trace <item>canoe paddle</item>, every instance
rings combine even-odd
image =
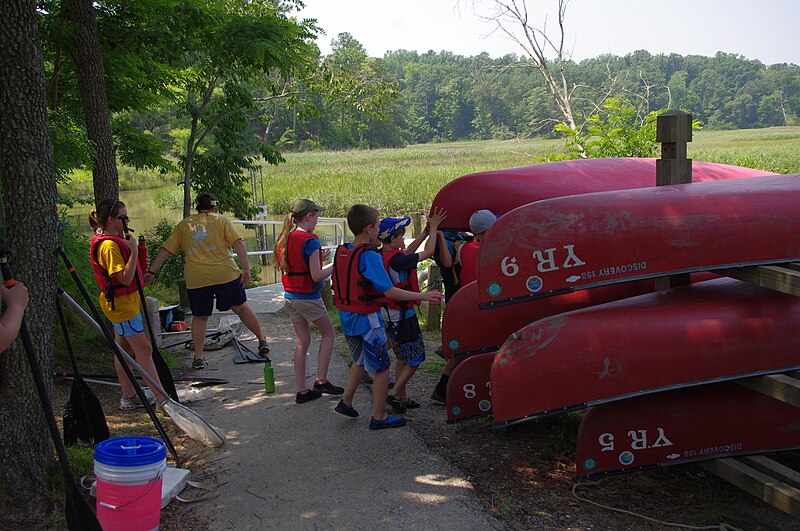
[[[141,261],[137,260],[136,265],[136,270],[134,277],[139,295],[144,318],[149,335],[152,351],[152,358],[161,383],[169,396],[177,402],[179,402],[177,392],[171,372],[169,368],[161,355],[157,345],[154,329],[150,317],[150,312],[147,305],[147,299],[144,293],[140,273],[142,276],[146,273],[141,270]],[[131,234],[126,219],[122,219],[123,230],[126,239],[130,240]],[[143,242],[143,238],[139,242]]]
[[[193,439],[197,440],[208,446],[215,447],[223,445],[225,441],[224,434],[217,428],[211,425],[195,412],[172,399],[164,390],[157,380],[143,369],[121,346],[114,341],[105,325],[95,320],[63,290],[59,289],[59,294],[78,314],[83,320],[105,336],[107,341],[117,355],[121,358],[121,362],[126,363],[136,369],[139,373],[150,385],[154,389],[165,398],[158,404],[163,411],[169,415],[176,426]]]
[[[75,375],[70,393],[70,401],[75,409],[78,439],[96,444],[109,438],[110,434],[106,419],[100,401],[84,380],[79,370],[60,297],[56,296],[56,307],[58,316],[71,364]]]
[[[222,378],[206,377],[184,376],[185,377],[178,376],[173,379],[177,382],[186,382],[195,387],[201,387],[225,384],[229,384],[229,381]],[[95,379],[114,380],[118,378],[116,374],[82,373],[83,378]],[[67,372],[54,372],[54,376],[69,379],[75,376],[73,373]]]
[[[125,373],[159,434],[159,435],[176,462],[176,466],[180,467],[180,462],[175,448],[157,416],[153,407],[148,400],[141,387],[136,380],[130,367],[116,349],[112,349]],[[91,310],[95,319],[102,323],[102,317],[89,294],[66,253],[62,247],[58,247],[57,251],[62,258],[69,272],[80,292],[85,302]],[[107,341],[115,344],[114,338],[104,325],[102,331]],[[62,297],[66,293],[63,289],[59,288],[57,293]]]
[[[102,531],[95,515],[78,489],[53,412],[52,404],[49,397],[26,321],[23,316],[20,331],[24,348],[43,411],[65,480],[66,486],[66,495],[65,508],[68,530],[93,530]],[[0,267],[6,288],[13,289],[15,282],[8,260],[12,250],[0,245]]]

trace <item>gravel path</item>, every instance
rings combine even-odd
[[[370,389],[362,385],[356,393],[354,405],[363,415],[355,420],[333,412],[339,397],[327,396],[305,404],[294,404],[293,339],[291,324],[285,315],[260,315],[269,337],[277,390],[272,394],[264,393],[262,363],[234,364],[232,347],[208,353],[209,368],[204,375],[228,379],[231,384],[216,387],[215,397],[191,405],[209,422],[227,432],[227,444],[220,449],[202,449],[206,469],[221,486],[218,498],[190,506],[196,529],[373,529],[379,526],[406,529],[501,529],[499,522],[484,511],[472,487],[459,471],[429,451],[410,427],[379,431],[369,431]],[[335,354],[329,377],[335,384],[344,385],[347,369],[346,359]],[[316,364],[316,340],[312,346],[312,358]]]

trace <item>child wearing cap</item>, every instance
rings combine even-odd
[[[372,418],[368,427],[373,430],[400,427],[406,424],[406,418],[387,415],[385,411],[390,365],[386,334],[380,312],[385,297],[400,301],[426,300],[438,303],[443,295],[437,291],[431,291],[421,294],[395,287],[384,268],[381,256],[377,251],[379,227],[379,212],[374,208],[360,203],[352,207],[347,215],[348,225],[355,238],[352,244],[344,244],[337,248],[333,269],[334,299],[340,313],[340,322],[353,360],[343,396],[334,411],[352,418],[360,415],[352,404],[355,391],[365,371],[374,372],[372,392]]]
[[[297,390],[295,403],[303,403],[319,398],[322,394],[341,395],[344,390],[326,379],[334,345],[335,331],[322,299],[321,292],[324,282],[332,273],[332,265],[322,266],[329,254],[329,250],[323,250],[319,239],[313,232],[323,207],[308,199],[296,200],[284,221],[284,226],[276,242],[275,248],[277,261],[282,272],[282,281],[285,291],[286,308],[296,335],[294,357],[295,378]],[[306,354],[311,344],[310,323],[314,324],[320,332],[321,340],[319,345],[317,379],[310,390],[306,384]]]
[[[420,404],[413,400],[407,398],[406,391],[407,384],[425,358],[425,348],[414,305],[417,301],[399,301],[387,300],[382,311],[386,324],[386,331],[397,359],[396,370],[396,383],[385,399],[397,413],[403,413],[408,409],[419,408]],[[381,220],[379,228],[379,238],[382,244],[381,251],[383,263],[395,287],[409,291],[420,292],[417,277],[417,266],[419,262],[433,256],[440,233],[437,228],[447,215],[443,210],[437,209],[429,219],[424,231],[406,248],[404,239],[405,229],[410,223],[411,218],[385,218]],[[415,252],[427,235],[427,242],[423,251],[419,253]]]
[[[485,234],[498,218],[490,210],[482,209],[473,213],[469,220],[470,231],[474,234],[473,240],[466,243],[460,247],[457,261],[461,262],[460,282],[461,286],[477,280],[477,257],[481,241]],[[447,362],[439,381],[431,395],[431,400],[445,404],[447,383],[452,372],[461,360],[452,357]]]
[[[477,280],[477,258],[480,242],[485,234],[496,220],[496,215],[489,210],[482,209],[477,211],[472,214],[469,220],[470,230],[474,236],[473,240],[463,245],[460,249],[460,254],[458,260],[461,264],[461,271],[460,280],[462,286]]]

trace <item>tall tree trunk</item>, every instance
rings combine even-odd
[[[0,39],[0,171],[2,175],[2,206],[7,244],[13,251],[10,261],[19,278],[29,287],[30,303],[26,313],[37,356],[49,390],[53,385],[48,375],[52,374],[54,305],[56,269],[55,252],[57,237],[56,189],[46,108],[45,81],[35,15],[35,3],[28,0],[4,0],[0,5],[0,19],[3,23]],[[0,529],[41,528],[50,508],[46,471],[53,463],[53,455],[41,408],[21,341],[16,341],[0,358],[0,491],[11,496],[13,507],[0,510]]]
[[[94,146],[95,152],[93,160],[93,177],[95,204],[107,198],[117,199],[119,192],[119,183],[116,161],[116,155],[110,123],[103,63],[97,23],[91,0],[64,0],[63,6],[67,19],[72,22],[77,52],[76,66],[80,96],[83,104],[88,138]]]

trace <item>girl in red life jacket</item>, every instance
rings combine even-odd
[[[116,342],[125,350],[135,356],[137,363],[151,376],[160,383],[152,357],[152,348],[145,332],[141,311],[141,303],[134,277],[137,272],[138,244],[135,238],[124,239],[123,222],[128,220],[126,205],[118,200],[107,199],[100,202],[97,209],[89,212],[89,222],[95,233],[90,246],[90,258],[95,278],[101,290],[99,305],[105,315],[114,325]],[[119,361],[115,356],[115,367],[122,390],[119,409],[132,410],[143,406]],[[145,394],[151,403],[155,403],[155,396],[145,388]],[[165,398],[159,395],[159,402]]]
[[[322,299],[321,292],[324,282],[332,273],[332,265],[323,266],[323,262],[330,254],[328,250],[323,250],[320,241],[313,232],[318,220],[319,214],[324,209],[309,199],[296,200],[285,219],[283,228],[275,244],[277,261],[282,273],[282,281],[285,291],[286,307],[296,335],[294,358],[295,378],[297,391],[296,402],[303,403],[320,397],[323,393],[338,395],[343,394],[343,388],[334,385],[326,379],[334,345],[335,331]],[[310,323],[314,323],[321,335],[318,356],[317,379],[310,390],[306,384],[306,354],[311,344]]]

